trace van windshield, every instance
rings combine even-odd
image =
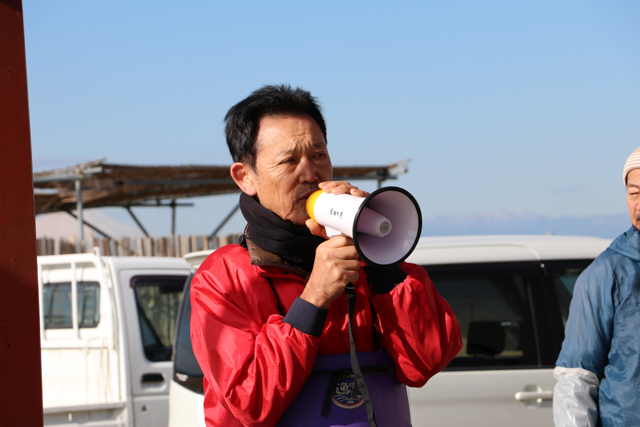
[[[174,380],[189,389],[199,394],[203,394],[203,374],[193,352],[190,334],[190,321],[191,315],[190,292],[190,288],[192,276],[190,276],[185,286],[183,300],[180,308],[174,354]]]

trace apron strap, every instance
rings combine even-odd
[[[355,382],[352,391],[352,397],[356,397],[359,389],[362,393],[367,412],[367,418],[371,427],[377,427],[375,416],[370,396],[361,371],[357,357],[352,327],[352,320],[355,309],[356,297],[354,285],[350,282],[346,288],[348,307],[348,324],[350,343],[350,352],[352,368],[355,378]]]

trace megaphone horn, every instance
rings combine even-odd
[[[397,187],[384,187],[375,191],[367,197],[358,197],[347,194],[334,195],[320,190],[314,193],[308,198],[306,206],[309,216],[325,228],[329,237],[342,234],[352,238],[360,257],[369,264],[390,265],[403,261],[414,249],[420,237],[422,222],[421,211],[414,197],[405,190]]]

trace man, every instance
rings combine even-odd
[[[627,201],[632,227],[618,238],[581,274],[576,283],[562,349],[556,364],[554,374],[558,381],[554,391],[554,419],[557,426],[640,426],[640,216],[640,147],[629,156],[623,170],[623,178],[627,191]]]
[[[240,245],[226,245],[207,258],[193,279],[191,332],[194,352],[204,373],[205,415],[207,426],[342,425],[368,425],[362,394],[354,393],[349,361],[350,345],[345,287],[353,282],[357,295],[352,327],[356,349],[362,356],[361,362],[378,425],[409,425],[408,404],[404,384],[419,387],[448,364],[461,348],[460,330],[451,308],[437,293],[423,268],[406,263],[387,268],[363,266],[351,239],[341,235],[327,240],[324,229],[306,214],[306,198],[319,189],[336,194],[368,195],[347,182],[331,182],[332,166],[327,147],[325,122],[315,98],[305,91],[284,86],[265,86],[231,108],[226,116],[226,138],[234,161],[230,173],[241,190],[240,207],[248,223]]]

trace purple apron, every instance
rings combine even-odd
[[[300,426],[319,427],[369,427],[366,410],[361,393],[352,397],[354,378],[351,369],[350,354],[342,354],[317,356],[312,372],[298,396],[280,419],[278,427]],[[386,353],[376,351],[356,353],[370,395],[378,427],[407,427],[411,426],[408,400],[406,386],[397,380],[392,358]]]

